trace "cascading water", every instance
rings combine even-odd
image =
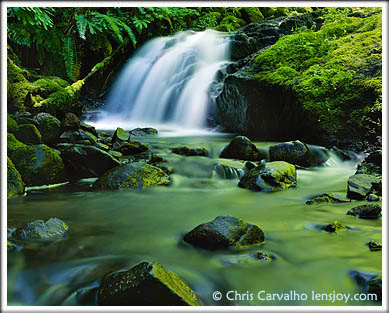
[[[97,121],[92,122],[96,127],[102,129],[112,129],[119,126],[124,128],[148,126],[172,128],[198,129],[206,126],[207,117],[212,101],[208,94],[209,87],[221,65],[227,63],[229,58],[228,40],[223,33],[209,30],[202,32],[195,32],[191,31],[181,32],[171,37],[163,37],[152,40],[146,44],[130,59],[114,84],[109,94],[106,105],[103,110],[99,112]]]

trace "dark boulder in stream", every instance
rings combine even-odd
[[[306,204],[310,205],[314,204],[327,203],[338,203],[351,202],[351,200],[342,198],[336,194],[332,193],[325,193],[320,195],[314,196],[308,200],[307,199]]]
[[[274,161],[276,162],[263,163],[252,169],[246,172],[244,176],[240,180],[238,185],[239,187],[249,189],[253,191],[263,191],[265,192],[278,191],[297,186],[297,177],[296,170],[295,166],[286,162],[282,161]]]
[[[381,206],[378,204],[367,204],[365,205],[361,205],[353,208],[349,210],[346,214],[355,216],[359,218],[366,219],[376,219],[380,217],[381,215]]]
[[[367,247],[368,246],[370,251],[381,251],[382,249],[382,242],[374,241],[375,240],[371,240],[367,243]]]
[[[171,182],[169,175],[159,168],[142,162],[133,162],[131,163],[123,164],[108,171],[94,183],[94,188],[98,190],[140,190],[148,187],[162,185],[169,185]]]
[[[270,146],[269,151],[270,161],[284,161],[295,165],[299,165],[305,167],[310,167],[316,165],[317,163],[311,151],[308,146],[304,143],[298,140],[295,141],[282,143],[277,145]]]
[[[228,145],[224,147],[220,155],[221,158],[235,159],[255,161],[258,161],[265,158],[260,152],[257,148],[247,137],[243,136],[235,136],[232,140]]]
[[[348,178],[347,185],[347,195],[349,199],[363,200],[371,193],[376,192],[381,193],[382,183],[381,179],[377,177],[372,175],[362,174],[356,174]]]
[[[208,151],[204,148],[203,147],[195,148],[189,148],[184,146],[182,147],[172,148],[171,151],[176,154],[187,156],[206,156],[208,155]]]
[[[123,142],[125,142],[129,140],[130,139],[130,135],[123,129],[119,127],[115,130],[115,131],[113,135],[111,140],[112,144],[118,143],[119,144]]]
[[[114,150],[123,154],[121,155],[133,155],[147,151],[149,149],[147,145],[141,142],[137,141],[133,141],[129,142],[125,142],[121,143],[119,147]]]
[[[132,136],[141,136],[154,135],[158,134],[158,133],[157,129],[153,128],[136,128],[130,131],[129,130],[129,135]]]
[[[175,273],[164,268],[159,264],[155,262],[143,262],[138,264],[126,271],[121,271],[110,274],[104,279],[97,293],[99,305],[124,306],[124,305],[133,306],[185,306],[187,305],[194,306],[201,305],[197,296],[189,286]]]
[[[61,128],[65,131],[74,131],[79,129],[80,127],[80,121],[78,117],[75,114],[71,113],[66,113],[65,117],[64,118],[61,123]]]
[[[108,170],[121,164],[114,156],[92,145],[70,144],[62,144],[57,146],[61,153],[62,157],[69,175],[74,178],[83,178],[98,177],[104,174]]]
[[[241,247],[258,244],[264,241],[264,233],[259,227],[232,216],[219,216],[210,222],[201,224],[192,230],[184,236],[183,240],[195,246],[206,249],[211,250],[225,249],[231,247]]]
[[[21,227],[16,229],[14,233],[13,232],[13,237],[21,240],[38,239],[48,240],[61,238],[65,236],[69,228],[61,219],[55,218],[50,218],[45,222],[42,220],[38,220],[28,223]]]
[[[345,231],[349,228],[348,227],[338,221],[335,221],[327,225],[321,226],[320,229],[324,230],[324,231],[336,233],[341,231]]]
[[[55,143],[59,134],[61,123],[57,118],[52,115],[51,114],[42,112],[34,116],[34,121],[38,128],[42,136],[42,138],[43,142],[49,145]]]

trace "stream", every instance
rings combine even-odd
[[[222,179],[214,170],[215,164],[220,163],[237,168],[243,168],[243,161],[219,159],[220,150],[231,140],[232,135],[216,133],[179,134],[161,130],[159,135],[134,138],[151,145],[151,151],[167,159],[164,165],[174,167],[171,186],[149,188],[140,192],[96,192],[89,188],[94,179],[87,179],[49,189],[29,188],[25,196],[8,200],[8,228],[15,228],[33,220],[57,217],[66,222],[70,229],[66,238],[53,243],[26,242],[22,253],[8,253],[8,305],[96,305],[95,289],[105,274],[123,268],[129,268],[142,261],[155,261],[182,277],[197,294],[204,305],[377,305],[377,302],[316,301],[311,298],[311,293],[356,293],[361,292],[349,273],[354,270],[370,273],[381,273],[382,251],[370,252],[366,244],[370,240],[381,240],[381,220],[365,220],[346,215],[347,210],[366,202],[330,203],[308,205],[304,202],[312,196],[328,192],[333,192],[345,197],[348,177],[355,173],[358,158],[344,162],[333,153],[325,164],[305,170],[297,169],[297,188],[272,193],[254,192],[237,187],[238,178]],[[212,220],[219,215],[231,215],[259,226],[265,234],[264,244],[242,249],[208,251],[192,247],[181,240],[183,235],[198,225]],[[217,290],[224,295],[231,290],[240,293],[265,291],[269,293],[287,293],[291,291],[308,294],[308,300],[275,300],[243,299],[214,301],[211,295]],[[184,145],[190,147],[204,147],[210,152],[208,157],[193,156],[187,157],[171,153],[170,148]],[[275,257],[271,262],[237,262],[239,256],[264,250]],[[314,226],[327,224],[337,220],[351,228],[343,232],[333,233],[317,230]],[[254,142],[259,149],[267,149],[271,142]]]

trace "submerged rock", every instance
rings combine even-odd
[[[132,141],[130,142],[124,142],[120,144],[120,146],[114,151],[117,151],[123,154],[124,155],[133,155],[147,151],[149,149],[147,145],[138,141]]]
[[[367,244],[371,252],[372,251],[381,251],[382,249],[382,242],[374,241],[375,240],[370,240]]]
[[[24,184],[23,182],[20,174],[15,167],[11,160],[7,156],[7,198],[10,198],[15,196],[19,194],[24,194]]]
[[[229,144],[224,147],[220,155],[221,158],[235,159],[255,161],[258,161],[265,157],[263,156],[254,144],[247,137],[243,136],[235,136]]]
[[[42,136],[38,129],[35,125],[31,124],[24,124],[18,126],[18,129],[15,134],[16,138],[22,142],[26,144],[33,144],[31,145],[37,144],[41,144],[42,142]]]
[[[346,214],[348,215],[352,215],[360,218],[367,219],[376,219],[380,217],[381,215],[381,206],[378,204],[368,204],[364,205],[361,205],[353,208],[349,210]]]
[[[309,167],[313,166],[317,164],[317,162],[314,157],[308,146],[304,143],[298,140],[297,141],[281,143],[282,144],[274,145],[269,147],[269,151],[270,161],[284,161],[295,165],[299,165],[305,167]]]
[[[375,191],[380,191],[381,187],[381,180],[375,176],[364,174],[356,174],[348,178],[347,187],[347,195],[349,199],[363,200],[371,193]]]
[[[148,187],[162,185],[169,185],[171,182],[170,177],[163,171],[159,168],[142,162],[134,162],[121,165],[108,171],[94,183],[94,187],[98,190],[140,190]]]
[[[286,162],[282,161],[276,161],[274,162],[264,163],[246,172],[239,182],[238,187],[249,189],[255,191],[263,191],[267,192],[272,191],[278,191],[297,186],[297,179],[296,170],[295,166]]]
[[[26,186],[37,186],[57,183],[65,181],[64,165],[62,159],[56,151],[43,144],[37,145],[26,145],[16,139],[13,134],[8,134],[7,147],[8,155],[19,172]]]
[[[214,168],[214,170],[219,177],[225,179],[238,179],[243,175],[243,171],[239,169],[222,164],[216,164]]]
[[[155,262],[143,262],[136,265],[127,271],[123,271],[110,274],[103,281],[97,293],[99,305],[110,305],[115,306],[120,305],[137,306],[162,306],[201,305],[197,296],[193,291],[176,273],[166,270],[159,264]]]
[[[231,255],[222,259],[221,262],[225,265],[229,266],[233,265],[246,264],[257,264],[261,262],[264,263],[269,263],[275,259],[275,257],[271,254],[267,252],[261,251],[260,252],[241,255]]]
[[[158,131],[154,128],[136,128],[130,131],[129,130],[129,135],[132,136],[139,136],[154,135],[158,134]]]
[[[230,216],[218,216],[213,221],[199,225],[184,236],[183,240],[195,246],[206,249],[211,250],[225,249],[231,247],[241,247],[260,243],[264,241],[264,233],[258,226],[250,224],[237,218]]]
[[[333,193],[326,193],[319,195],[315,196],[310,199],[306,201],[306,204],[311,205],[311,204],[328,203],[340,203],[349,202],[352,200],[343,199]]]
[[[184,146],[182,147],[172,148],[171,151],[176,154],[187,156],[206,156],[208,155],[208,151],[204,148],[201,147],[197,148],[192,148],[184,147]]]
[[[321,229],[322,229],[328,232],[335,232],[344,231],[348,229],[345,225],[337,221],[335,221],[327,225],[322,226]]]
[[[382,276],[381,274],[371,273],[354,270],[349,272],[350,276],[354,281],[360,288],[362,293],[374,294],[377,296],[376,301],[381,301],[382,299]]]
[[[38,220],[28,223],[21,228],[17,228],[13,234],[13,237],[23,240],[36,239],[42,239],[47,240],[61,238],[66,234],[69,228],[61,219],[55,218],[50,218],[45,222],[42,220]]]
[[[44,143],[51,144],[55,143],[57,138],[59,134],[61,123],[57,118],[52,115],[48,113],[44,113],[42,112],[34,116],[34,120],[42,136],[42,139]]]
[[[76,145],[62,145],[58,147],[61,151],[64,162],[67,170],[70,176],[74,178],[83,178],[98,177],[104,174],[108,170],[121,164],[115,157],[108,153],[94,146],[88,145],[74,144]]]

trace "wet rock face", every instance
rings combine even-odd
[[[255,161],[259,161],[264,157],[253,143],[247,137],[243,136],[235,136],[229,144],[224,147],[220,155],[221,158],[235,159]]]
[[[308,146],[301,141],[297,140],[298,141],[288,142],[282,143],[277,145],[271,146],[269,148],[270,161],[284,161],[295,165],[299,165],[305,167],[309,167],[313,166],[317,164],[317,162],[314,157]]]
[[[359,218],[368,219],[376,219],[380,217],[381,215],[381,206],[378,204],[368,204],[366,205],[362,205],[355,207],[351,209],[347,212],[347,215],[351,215],[355,216]]]
[[[260,243],[264,241],[264,233],[258,226],[250,224],[237,218],[230,216],[218,216],[213,221],[199,225],[184,236],[183,240],[197,247],[212,250],[225,249],[231,247],[238,247],[247,246]]]
[[[36,239],[50,240],[53,239],[61,238],[66,235],[69,228],[61,219],[55,218],[50,218],[45,222],[42,220],[37,220],[29,223],[20,228],[17,228],[13,234],[13,237],[23,240]]]
[[[171,150],[173,153],[186,156],[206,156],[208,155],[208,151],[204,148],[201,147],[197,148],[179,147],[171,149]]]
[[[65,117],[64,118],[61,123],[61,128],[65,131],[75,131],[79,129],[80,127],[80,121],[78,117],[75,114],[71,113],[66,113]]]
[[[75,178],[83,178],[98,177],[102,175],[108,170],[121,164],[114,156],[94,146],[88,145],[75,144],[73,145],[66,144],[58,146],[59,148],[67,170],[70,177]]]
[[[305,202],[309,205],[315,204],[326,203],[339,203],[350,202],[351,200],[344,199],[333,193],[326,193],[324,194],[315,196]]]
[[[134,162],[121,165],[108,171],[94,183],[94,188],[98,190],[140,190],[148,187],[162,185],[169,185],[171,182],[169,175],[159,168],[142,162]]]
[[[356,174],[348,178],[347,187],[347,194],[348,198],[352,199],[361,200],[365,199],[369,194],[375,192],[376,190],[379,195],[381,192],[382,184],[381,180],[375,176],[364,174]]]
[[[246,172],[239,182],[238,187],[249,189],[253,191],[262,191],[266,192],[275,191],[279,191],[293,187],[297,186],[297,177],[296,170],[295,166],[286,162],[282,161],[271,162],[262,164]]]
[[[189,286],[175,273],[164,269],[160,264],[153,262],[142,262],[131,268],[130,270],[118,272],[108,275],[104,280],[97,293],[99,305],[109,305],[116,306],[120,305],[143,306],[172,306],[201,305],[197,296]]]

